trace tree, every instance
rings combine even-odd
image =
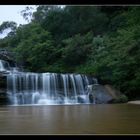
[[[52,56],[53,50],[53,41],[51,40],[51,36],[49,32],[46,31],[37,24],[35,23],[31,23],[27,25],[26,25],[21,28],[18,29],[16,33],[18,37],[20,33],[20,36],[19,41],[16,48],[15,48],[12,50],[16,53],[17,59],[17,61],[22,62],[29,70],[40,71],[41,71],[43,66],[50,63],[52,61],[50,57],[51,54]]]
[[[0,26],[0,33],[2,34],[4,30],[10,29],[11,30],[9,34],[11,34],[15,32],[17,28],[17,23],[16,23],[12,21],[7,21],[3,22]]]
[[[62,42],[66,45],[65,46],[63,50],[63,54],[62,55],[64,63],[66,66],[74,68],[75,67],[80,64],[85,62],[87,57],[90,52],[91,44],[93,36],[93,34],[94,33],[90,32],[85,35],[86,36],[80,36],[82,35],[78,34],[71,38],[65,40]]]
[[[20,12],[24,19],[29,22],[32,20],[33,16],[33,12],[32,11],[34,8],[30,6],[31,7],[27,6],[25,9]]]

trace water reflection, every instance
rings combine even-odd
[[[1,107],[0,110],[0,134],[140,134],[140,106],[136,105],[127,104],[123,104],[111,105],[105,104],[103,105],[99,104],[97,105],[58,105],[50,106],[52,105],[44,106],[17,106]]]

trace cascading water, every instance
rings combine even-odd
[[[6,71],[10,69],[9,63],[3,60],[0,60],[0,72]]]
[[[85,75],[77,74],[67,74],[47,73],[41,73],[21,72],[12,72],[7,75],[7,90],[8,94],[11,104],[17,105],[26,104],[74,104],[85,103],[89,103],[88,94],[86,91],[86,87],[90,82],[91,79]],[[94,81],[95,80],[91,81],[94,82]]]
[[[18,67],[10,67],[9,63],[7,61],[1,60],[0,61],[0,72],[7,72],[7,94],[9,98],[10,102],[10,104],[16,105],[27,104],[73,104],[86,103],[90,103],[89,99],[89,95],[86,88],[88,84],[96,84],[97,80],[88,76],[80,74],[67,74],[47,73],[40,73],[24,72],[18,71]]]

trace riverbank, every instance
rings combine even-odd
[[[132,101],[126,102],[129,104],[139,104],[140,106],[140,100],[135,100],[137,101]]]

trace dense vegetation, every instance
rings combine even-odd
[[[36,12],[32,13],[32,19],[30,23],[25,25],[16,26],[16,23],[12,22],[4,22],[0,27],[0,33],[7,28],[11,28],[11,31],[8,36],[0,40],[0,48],[6,48],[13,52],[16,59],[18,63],[22,63],[27,70],[38,72],[43,72],[47,71],[52,72],[68,72],[85,73],[92,74],[98,76],[101,80],[112,84],[130,98],[139,97],[140,87],[140,49],[139,45],[140,41],[140,8],[135,6],[130,7],[124,6],[67,6],[63,7],[57,6],[38,6]],[[24,18],[28,20],[28,15],[31,15],[31,13],[25,10],[23,14]]]

